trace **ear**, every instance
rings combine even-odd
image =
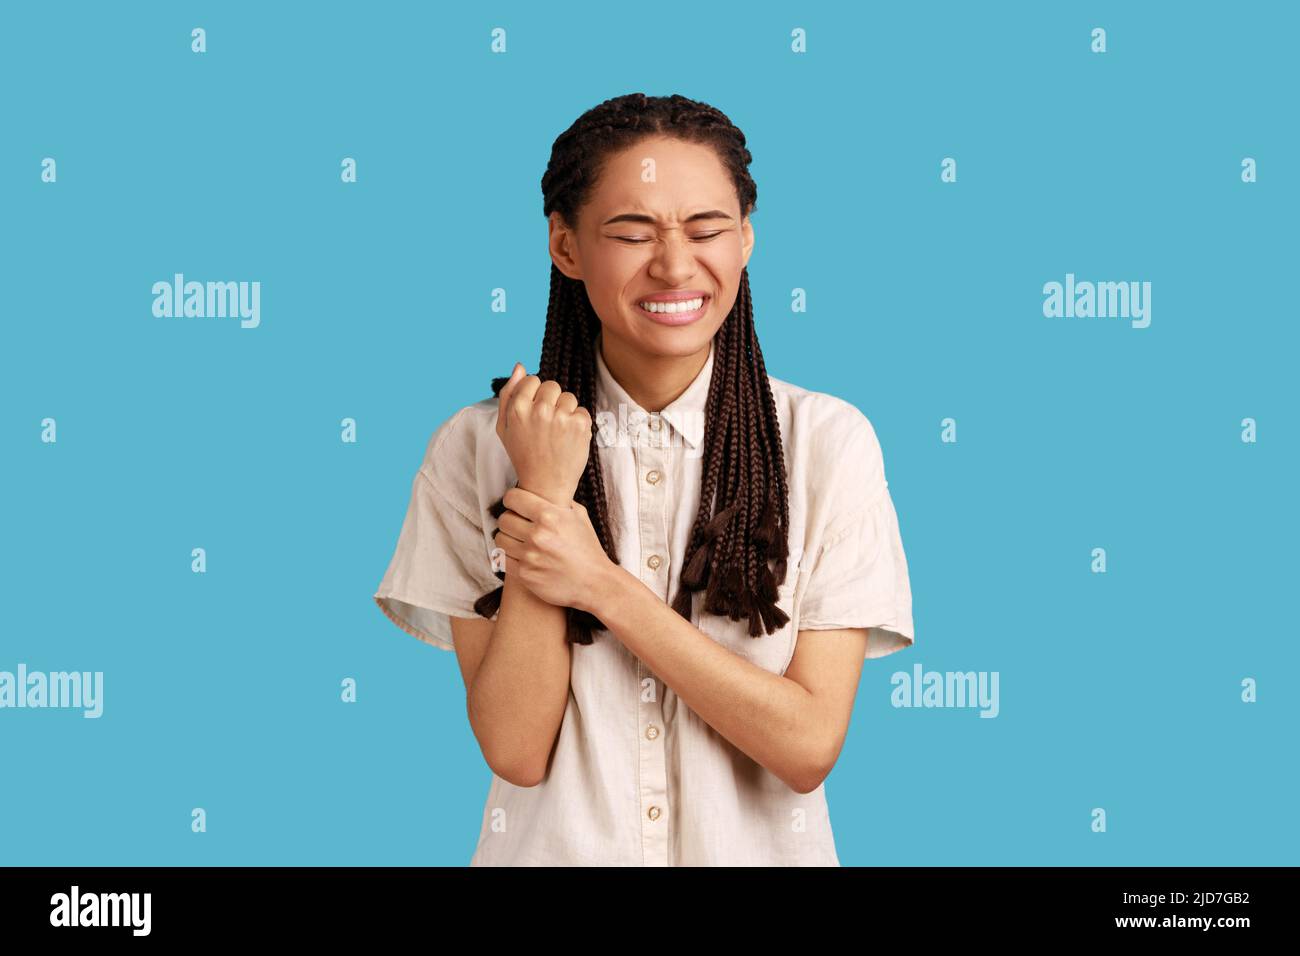
[[[576,231],[566,224],[558,212],[553,212],[549,218],[548,225],[549,234],[548,247],[553,262],[558,270],[568,278],[579,280],[583,278],[580,264],[576,257],[577,246]]]

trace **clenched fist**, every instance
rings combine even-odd
[[[558,381],[543,381],[536,375],[525,375],[523,365],[516,363],[510,378],[500,391],[496,429],[517,474],[520,487],[557,504],[571,501],[588,461],[592,436],[592,419],[588,411],[580,406],[575,395],[562,389]]]

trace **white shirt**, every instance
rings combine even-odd
[[[570,694],[547,775],[535,788],[518,787],[493,774],[471,865],[839,866],[823,785],[801,795],[719,735],[608,631],[596,631],[592,645],[573,645]],[[870,628],[866,658],[881,657],[914,643],[910,583],[896,512],[886,482],[881,449],[870,421],[851,403],[768,376],[782,432],[788,477],[790,529],[787,579],[779,589],[779,605],[792,619],[784,628],[752,639],[746,621],[699,613],[700,593],[693,594],[693,622],[708,636],[767,671],[784,673],[794,653],[799,629]],[[499,400],[494,397],[463,407],[435,429],[419,467],[395,552],[373,599],[406,632],[443,650],[455,650],[448,616],[474,618],[473,601],[502,583],[493,573],[490,507],[517,479],[495,427]],[[654,416],[638,406],[608,372],[596,340],[598,444],[620,564],[668,603],[676,594],[680,565],[699,503],[703,457],[704,413],[716,343],[699,375],[679,398]]]

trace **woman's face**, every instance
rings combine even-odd
[[[707,347],[736,301],[741,276],[754,244],[749,216],[742,216],[733,182],[712,147],[656,135],[609,157],[587,204],[581,209],[576,227],[569,228],[556,213],[550,217],[550,251],[557,268],[571,278],[582,280],[602,326],[602,338],[637,353],[661,357],[694,355]],[[639,305],[647,299],[670,291],[702,294],[705,300],[699,316],[651,314]]]

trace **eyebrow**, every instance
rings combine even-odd
[[[619,222],[633,222],[653,224],[657,221],[654,217],[646,214],[624,213],[606,220],[602,225],[607,225]],[[685,221],[690,222],[701,220],[725,219],[732,220],[731,216],[720,210],[710,210],[689,216]]]

